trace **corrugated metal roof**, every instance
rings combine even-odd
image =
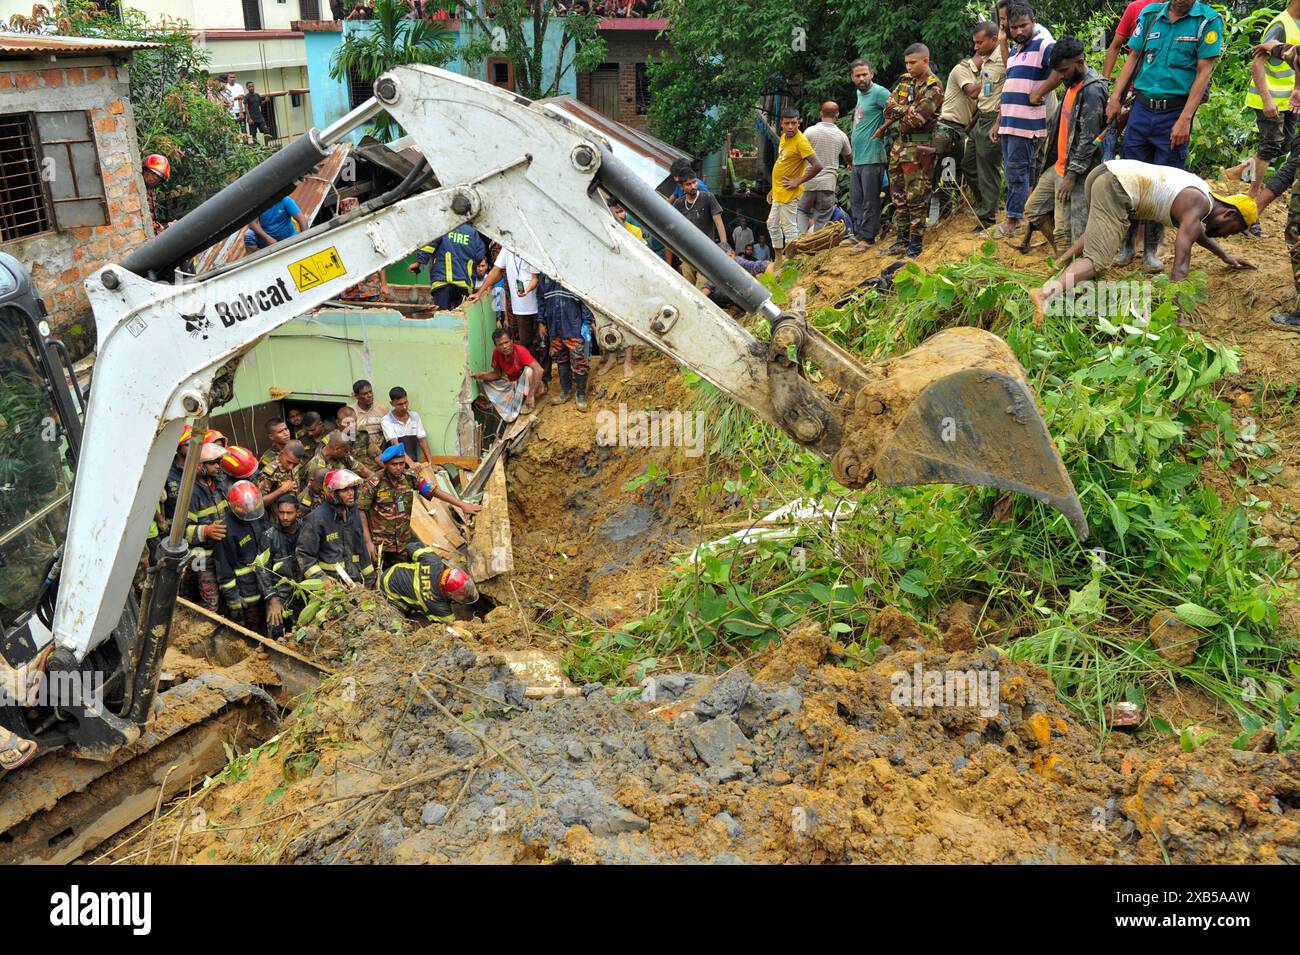
[[[130,51],[160,47],[162,45],[143,41],[129,41],[90,37],[75,37],[55,35],[23,34],[0,31],[0,54],[64,53],[69,54],[114,51]]]
[[[616,157],[635,171],[642,180],[653,187],[657,187],[668,177],[672,162],[680,158],[691,159],[689,154],[638,129],[608,118],[590,105],[567,95],[538,101],[546,109],[598,134],[608,140]]]

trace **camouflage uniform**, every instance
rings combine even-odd
[[[300,478],[301,474],[301,465],[291,468],[285,467],[279,463],[277,451],[276,457],[269,466],[263,460],[263,467],[258,480],[259,490],[263,497],[274,491],[286,480],[293,482],[294,486],[290,493],[296,496],[302,486]]]
[[[260,473],[265,474],[269,472],[277,466],[280,450],[274,444],[259,457],[259,463]]]
[[[889,151],[888,170],[891,196],[895,209],[897,235],[903,240],[910,235],[919,237],[924,231],[929,214],[933,160],[932,134],[943,102],[943,87],[932,73],[919,84],[907,74],[896,84],[884,108],[885,121],[898,120],[894,124],[896,135]]]
[[[358,509],[367,515],[372,544],[391,559],[401,560],[411,536],[410,517],[412,502],[412,492],[418,492],[422,478],[408,472],[395,481],[384,472],[368,481],[362,488],[358,498]]]
[[[354,472],[363,478],[368,479],[374,474],[375,469],[367,462],[363,463],[353,454],[331,460],[325,460],[323,443],[310,458],[301,473],[308,478],[319,468],[330,470],[348,469]]]

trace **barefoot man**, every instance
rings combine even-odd
[[[1036,327],[1041,327],[1046,305],[1062,293],[1072,290],[1077,283],[1099,278],[1114,259],[1123,242],[1132,219],[1149,220],[1177,228],[1175,255],[1170,277],[1176,282],[1188,276],[1192,244],[1199,244],[1219,257],[1231,269],[1254,268],[1251,264],[1224,251],[1213,238],[1245,232],[1257,220],[1256,202],[1246,195],[1215,195],[1204,180],[1184,170],[1131,160],[1114,160],[1097,165],[1086,181],[1084,199],[1088,212],[1084,237],[1074,243],[1063,257],[1067,266],[1059,276],[1030,293]]]

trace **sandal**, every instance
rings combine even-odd
[[[22,766],[28,762],[37,754],[38,744],[34,741],[23,738],[11,731],[6,729],[7,739],[0,741],[0,770],[6,773]]]

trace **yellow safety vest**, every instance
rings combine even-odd
[[[1269,57],[1265,60],[1264,69],[1269,93],[1280,111],[1288,111],[1290,97],[1295,84],[1295,73],[1289,62]],[[1276,24],[1282,24],[1285,33],[1284,42],[1288,44],[1300,44],[1300,24],[1284,10],[1269,23],[1264,32],[1266,34]],[[1246,97],[1246,106],[1260,111],[1263,107],[1262,98],[1253,83]]]

